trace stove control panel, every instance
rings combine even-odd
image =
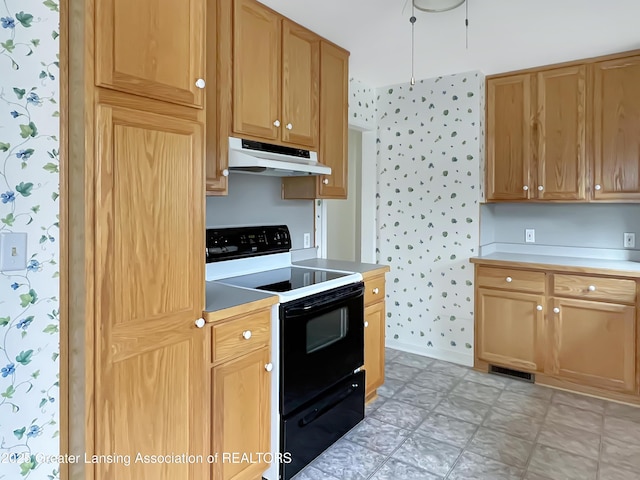
[[[231,228],[207,229],[206,236],[206,263],[234,259],[269,254],[287,252],[291,249],[291,237],[287,226],[282,225],[278,226],[240,227]]]

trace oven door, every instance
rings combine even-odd
[[[280,305],[281,339],[281,384],[281,414],[285,416],[307,403],[363,365],[364,353],[364,306],[364,284],[360,282]]]

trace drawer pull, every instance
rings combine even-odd
[[[195,83],[195,86],[200,89],[204,89],[206,85],[206,83],[204,79],[197,79]]]
[[[557,307],[556,306],[553,310],[554,313],[558,314],[560,311],[561,310]]]
[[[286,127],[288,130],[292,130],[293,127],[291,123],[288,123],[286,126]]]
[[[592,292],[596,291],[596,286],[592,285],[591,285],[589,286],[588,287],[588,291]]]
[[[506,277],[506,279],[505,279],[507,283],[511,283],[513,281],[512,277]]]
[[[326,177],[325,179],[322,180],[322,182],[324,185],[328,185],[329,181]]]
[[[366,329],[369,325],[369,322],[367,321],[364,322],[364,326]]]
[[[524,187],[523,185],[523,191],[528,191],[529,187],[525,185]]]
[[[245,340],[249,340],[252,336],[252,332],[249,330],[242,332],[242,336]]]
[[[375,287],[377,288],[373,288],[372,293],[373,291],[373,294],[377,295],[379,292],[379,288]]]
[[[594,188],[595,188],[596,192],[597,191],[601,190],[601,185],[597,184],[596,184]]]
[[[228,177],[229,175],[229,170],[227,169],[223,169],[221,173],[223,175],[221,176]]]
[[[271,372],[273,369],[273,365],[272,363],[269,363],[265,364],[265,369],[267,372]]]
[[[542,305],[537,305],[536,310],[538,311],[542,311],[543,309]]]
[[[204,318],[200,318],[195,321],[195,326],[198,328],[202,328],[204,327],[206,322],[205,322]]]
[[[543,191],[544,189],[545,188],[541,185],[538,186],[538,191]]]
[[[274,126],[276,127],[280,127],[281,124],[279,120],[277,118],[273,123]]]

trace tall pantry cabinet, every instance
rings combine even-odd
[[[215,43],[205,43],[206,0],[167,2],[159,0],[93,0],[72,2],[70,22],[70,84],[69,197],[86,199],[84,204],[69,201],[70,235],[70,278],[86,279],[70,286],[71,297],[79,300],[70,314],[71,384],[84,387],[84,398],[71,398],[70,448],[73,453],[138,455],[207,454],[211,440],[202,425],[210,423],[208,407],[210,395],[208,330],[198,328],[204,305],[204,224],[205,76],[205,46],[215,49]],[[210,475],[206,462],[176,463],[134,462],[130,464],[101,462],[70,468],[72,478],[134,480],[204,479]]]

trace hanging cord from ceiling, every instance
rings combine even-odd
[[[411,33],[412,37],[411,42],[411,74],[410,85],[415,85],[414,67],[415,63],[414,59],[415,55],[415,24],[416,20],[415,13],[415,8],[412,1],[412,15],[410,18],[411,27],[412,31]]]
[[[410,85],[415,85],[415,74],[414,70],[415,66],[415,25],[416,21],[415,12],[415,8],[430,13],[437,13],[455,9],[465,2],[465,44],[467,51],[469,44],[469,0],[455,0],[447,2],[445,1],[440,7],[431,5],[428,0],[425,5],[416,7],[416,2],[421,0],[411,0],[412,6],[411,16],[409,20],[411,24],[411,74]],[[406,0],[403,9],[403,13],[407,4],[409,0]]]

